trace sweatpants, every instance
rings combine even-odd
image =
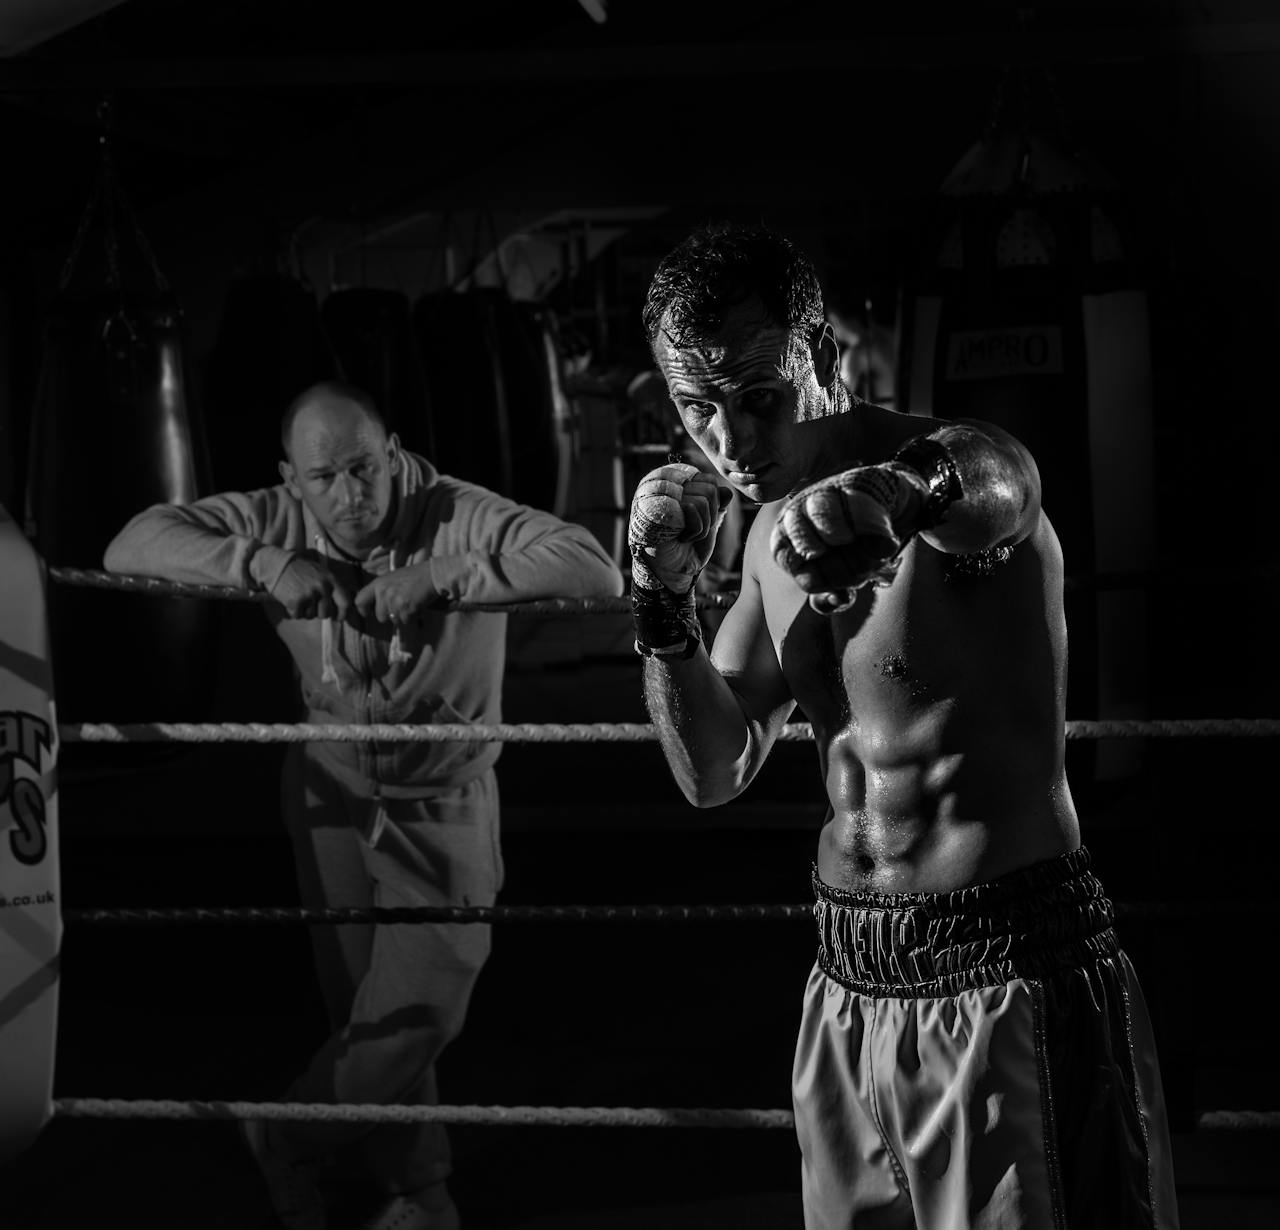
[[[430,1105],[437,1103],[436,1061],[461,1030],[475,982],[491,950],[489,924],[395,923],[312,925],[314,962],[333,1031],[288,1090],[288,1099],[301,1102]],[[497,780],[493,770],[436,798],[378,799],[352,793],[297,746],[287,756],[282,786],[285,819],[292,839],[301,901],[307,907],[423,906],[490,906],[503,883]],[[386,1194],[414,1191],[444,1179],[450,1172],[450,1146],[442,1124],[376,1125],[335,1123],[273,1123],[272,1134],[294,1157],[331,1157],[357,1147],[374,1184]]]

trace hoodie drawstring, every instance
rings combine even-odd
[[[339,678],[334,663],[334,632],[332,618],[324,617],[321,624],[321,683],[339,683]],[[316,533],[315,542],[318,551],[327,561],[329,557],[325,540],[322,534]]]
[[[389,662],[393,664],[410,661],[412,655],[404,650],[402,646],[399,625],[394,623],[392,637],[389,649]],[[389,553],[389,573],[393,573],[396,568],[396,554],[393,547]]]

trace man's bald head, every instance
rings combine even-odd
[[[309,422],[329,420],[335,423],[350,415],[366,418],[382,438],[387,434],[385,421],[371,395],[357,386],[340,381],[323,381],[311,386],[298,395],[286,408],[281,418],[281,442],[286,458],[292,460],[295,428],[301,418]]]

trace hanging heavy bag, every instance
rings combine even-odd
[[[323,326],[314,292],[303,280],[284,270],[241,272],[231,278],[206,372],[204,401],[215,489],[219,491],[253,491],[279,482],[278,463],[281,459],[280,422],[283,411],[296,396],[318,381],[337,378],[341,372]]]
[[[45,321],[42,361],[33,409],[26,493],[27,533],[47,564],[99,570],[107,542],[131,516],[155,502],[186,503],[198,497],[206,467],[201,436],[187,401],[180,310],[120,189],[105,139],[100,173]],[[84,721],[198,720],[206,714],[213,691],[213,617],[208,601],[154,597],[57,585],[50,594],[50,629],[60,710],[65,717]],[[103,263],[91,260],[89,234],[101,232]]]
[[[899,406],[914,414],[985,419],[1004,427],[1026,444],[1038,461],[1046,509],[1062,543],[1067,573],[1076,581],[1064,595],[1071,648],[1068,670],[1069,717],[1149,717],[1144,594],[1098,592],[1090,583],[1093,573],[1139,570],[1153,566],[1155,510],[1150,358],[1145,298],[1123,222],[1128,211],[1112,179],[1077,153],[1068,153],[1028,124],[997,125],[958,162],[941,188],[920,248],[922,266],[902,293],[897,384]],[[1068,765],[1076,786],[1135,772],[1142,750],[1131,740],[1127,745],[1077,742],[1068,747]]]
[[[498,330],[493,311],[483,295],[445,290],[420,296],[413,308],[414,332],[424,364],[432,410],[435,449],[432,461],[440,471],[508,496],[513,492],[513,475],[507,395]]]
[[[552,385],[543,335],[544,329],[538,305],[515,301],[504,289],[486,288],[470,292],[480,297],[491,316],[502,375],[509,445],[512,461],[510,496],[517,501],[550,511],[556,503],[558,456]]]
[[[433,428],[425,375],[413,328],[409,298],[401,291],[383,287],[351,286],[330,291],[321,306],[321,320],[345,379],[370,393],[383,415],[389,431],[396,431],[404,448],[431,458],[434,451]]]

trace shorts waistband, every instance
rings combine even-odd
[[[819,933],[818,965],[827,975],[848,988],[866,994],[935,997],[1023,978],[1043,977],[1065,967],[1077,967],[1118,953],[1113,907],[1096,875],[1092,875],[1089,853],[1083,848],[1022,868],[989,882],[941,894],[850,892],[824,883],[813,866],[814,911]]]

